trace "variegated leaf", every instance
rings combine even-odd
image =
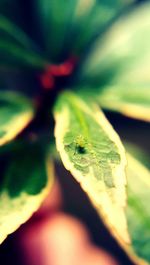
[[[80,184],[91,200],[104,222],[111,231],[112,235],[116,237],[119,241],[128,242],[129,244],[129,238],[127,230],[126,220],[124,212],[124,208],[126,203],[126,199],[125,184],[126,186],[125,169],[126,162],[124,149],[117,134],[97,106],[85,102],[70,92],[66,92],[59,98],[54,111],[56,124],[55,130],[56,144],[64,165],[72,174]]]
[[[14,153],[7,168],[5,174],[4,172],[3,180],[0,186],[0,244],[4,241],[7,236],[17,230],[19,226],[27,221],[31,216],[40,206],[43,201],[48,194],[53,183],[54,179],[53,165],[50,157],[48,158],[41,147],[36,145],[31,146],[27,144],[24,144],[21,149]]]
[[[8,142],[14,138],[25,128],[32,119],[34,115],[34,110],[33,106],[29,100],[25,97],[21,95],[14,92],[12,92],[0,91],[0,146]]]

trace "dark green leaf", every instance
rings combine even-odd
[[[67,0],[69,1],[54,0],[48,1],[50,0],[37,0],[39,1],[34,1],[35,3],[35,8],[37,15],[37,22],[42,28],[43,33],[43,37],[45,41],[45,45],[46,49],[49,54],[51,59],[57,60],[60,54],[64,40],[68,31],[70,27],[70,22],[76,3],[77,0]]]
[[[43,69],[47,63],[48,62],[35,52],[31,50],[27,50],[22,47],[21,46],[9,41],[10,40],[3,39],[5,40],[0,40],[0,65],[5,66],[9,65],[29,67]]]
[[[70,0],[66,1],[58,0],[39,0],[35,2],[35,7],[37,15],[37,22],[43,30],[43,36],[45,40],[45,45],[51,59],[56,60],[60,59],[60,57],[64,52],[64,54],[69,53],[68,56],[74,54],[81,54],[83,49],[89,41],[95,34],[99,30],[105,26],[108,21],[114,17],[119,10],[133,1],[123,1],[106,1],[84,0]]]
[[[46,61],[42,55],[40,55],[36,46],[32,40],[16,25],[11,21],[5,17],[1,15],[0,16],[0,64],[1,66],[5,65],[22,66],[27,66],[37,68],[43,68],[47,62]]]
[[[47,160],[46,153],[38,145],[32,145],[24,144],[20,150],[14,153],[5,173],[4,176],[3,182],[0,187],[0,243],[11,233],[15,231],[20,225],[28,220],[31,216],[39,207],[48,193],[51,186],[52,186],[54,178],[53,167],[51,162],[49,158]]]
[[[7,18],[2,15],[0,15],[0,35],[4,33],[5,35],[6,37],[6,35],[11,36],[13,40],[15,40],[24,47],[32,49],[30,48],[35,45],[29,38],[20,28]]]

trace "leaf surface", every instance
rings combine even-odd
[[[150,85],[150,77],[149,73],[150,65],[150,22],[150,18],[149,14],[150,4],[146,3],[137,7],[134,11],[130,12],[125,16],[118,19],[110,29],[104,34],[103,38],[99,38],[91,50],[88,54],[87,58],[82,68],[81,76],[83,80],[85,80],[89,85],[89,82],[97,82],[97,84],[110,83],[113,85],[119,84],[131,86],[142,85]]]
[[[132,156],[128,152],[127,157],[128,163],[127,170],[128,192],[128,197],[127,216],[129,231],[132,242],[132,246],[136,254],[150,263],[150,251],[149,253],[150,247],[150,207],[149,203],[150,197],[150,172],[145,166]],[[142,261],[141,264],[145,264]]]
[[[101,30],[106,24],[111,19],[124,7],[128,5],[132,2],[132,0],[126,1],[115,1],[77,0],[70,0],[66,1],[58,0],[39,0],[35,2],[35,10],[37,18],[37,23],[40,24],[40,28],[42,28],[42,34],[44,38],[46,48],[52,60],[56,61],[60,59],[60,56],[64,57],[64,54],[69,56],[73,54],[77,55],[81,54],[86,45],[96,33],[96,32]]]
[[[138,161],[144,165],[146,167],[144,168],[150,169],[150,158],[148,154],[148,148],[147,151],[142,147],[136,144],[132,143],[128,141],[124,141],[124,145],[127,153],[128,153]],[[148,138],[146,136],[146,135],[144,137]]]
[[[0,91],[0,146],[6,143],[16,137],[28,124],[32,119],[34,115],[34,110],[33,106],[29,100],[25,97],[21,95],[14,92],[12,92]]]
[[[64,44],[64,38],[66,37],[67,31],[68,30],[69,31],[71,23],[71,19],[72,15],[74,12],[74,8],[76,4],[76,0],[60,1],[62,0],[39,0],[37,1],[35,0],[35,12],[37,24],[42,28],[42,36],[44,40],[46,50],[51,60],[55,60],[57,61],[61,53],[63,44]]]
[[[31,40],[29,38],[20,28],[7,18],[4,16],[0,14],[0,35],[4,33],[6,37],[7,36],[11,36],[13,40],[17,40],[15,41],[19,43],[24,47],[29,48],[31,48],[33,44]]]
[[[25,32],[9,19],[2,15],[0,15],[0,65],[5,65],[9,64],[20,66],[25,66],[37,68],[41,68],[46,64],[46,60],[45,60],[43,55],[41,53],[40,55],[40,50],[31,39],[27,36]]]
[[[124,212],[124,208],[126,203],[126,199],[125,184],[126,186],[125,169],[126,161],[123,147],[118,136],[97,106],[87,103],[86,102],[70,92],[66,92],[59,97],[54,111],[56,123],[55,129],[56,145],[64,165],[72,174],[80,184],[91,200],[94,206],[111,232],[118,240],[122,240],[129,243],[129,240]]]
[[[21,46],[16,43],[12,42],[11,41],[4,38],[0,40],[0,66],[9,66],[26,67],[31,67],[36,69],[42,69],[46,66],[47,62],[44,58],[34,51],[25,49],[25,48]]]
[[[76,36],[76,40],[74,46],[73,46],[76,53],[82,55],[82,52],[91,41],[92,40],[94,40],[96,36],[101,36],[101,33],[106,29],[109,24],[119,13],[133,2],[132,0],[126,1],[121,1],[107,0],[109,1],[101,0],[103,1],[99,0],[98,1],[94,0],[78,0],[77,3],[76,9],[74,17],[74,22],[76,29],[75,33],[73,34]]]
[[[119,112],[130,117],[140,119],[145,121],[150,122],[150,87],[131,87],[127,85],[123,87],[119,86],[120,85],[116,86],[109,87],[100,92],[99,97],[96,96],[99,102],[101,107],[115,111]]]
[[[53,166],[52,162],[50,158],[45,159],[45,155],[43,151],[40,147],[35,145],[31,146],[26,144],[26,146],[24,146],[12,156],[10,162],[4,175],[3,180],[0,187],[0,243],[2,243],[8,235],[16,230],[22,224],[28,220],[31,216],[39,207],[47,195],[53,183],[54,175],[53,170]]]

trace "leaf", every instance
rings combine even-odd
[[[38,55],[35,51],[29,50],[27,50],[21,46],[9,40],[5,39],[1,39],[0,42],[0,65],[16,65],[22,67],[22,66],[31,67],[42,69],[46,66],[47,62],[42,56]]]
[[[74,46],[75,52],[81,54],[82,56],[82,50],[86,48],[87,44],[95,37],[99,34],[99,37],[106,28],[119,13],[133,2],[132,0],[126,1],[107,0],[109,1],[101,0],[96,1],[94,0],[79,0],[77,6],[75,14],[75,22],[77,29],[75,33],[76,33],[77,37],[75,43],[74,41]]]
[[[106,24],[106,22],[110,21],[121,8],[129,4],[133,0],[125,1],[106,1],[84,0],[70,0],[66,1],[58,0],[39,0],[35,2],[35,11],[37,19],[36,20],[40,28],[42,28],[42,34],[45,41],[45,45],[49,55],[52,60],[56,61],[60,59],[60,57],[64,58],[64,55],[70,56],[71,55],[82,54],[82,50],[85,49],[86,45],[91,39],[92,36]]]
[[[35,11],[37,18],[36,20],[40,28],[42,28],[42,33],[44,40],[46,49],[52,61],[53,60],[58,60],[58,59],[60,55],[63,44],[68,28],[70,28],[70,20],[72,15],[74,11],[74,7],[76,3],[76,0],[60,1],[62,0],[37,0],[39,1],[34,1],[35,5]]]
[[[0,65],[8,65],[12,64],[14,67],[14,64],[18,66],[31,66],[37,68],[41,68],[45,66],[46,65],[46,61],[42,55],[40,55],[39,51],[34,42],[16,25],[11,21],[1,14],[0,16]]]
[[[50,158],[46,158],[45,162],[45,154],[41,147],[37,145],[29,145],[27,144],[18,151],[13,155],[10,163],[4,175],[4,179],[0,189],[0,243],[2,243],[8,235],[18,229],[19,226],[28,220],[31,216],[39,207],[47,195],[53,183],[54,179],[53,165]]]
[[[124,143],[125,148],[127,152],[131,155],[137,160],[145,166],[145,168],[150,169],[150,158],[148,154],[148,152],[146,152],[143,148],[139,147],[140,146],[127,141],[122,142]],[[143,138],[143,135],[142,136]]]
[[[118,85],[114,86],[111,86],[107,88],[106,88],[100,92],[99,97],[96,95],[101,107],[115,111],[121,112],[121,113],[130,117],[140,119],[145,121],[150,122],[150,87],[142,87],[123,86],[124,87]]]
[[[129,242],[129,240],[124,212],[124,208],[126,203],[126,196],[125,187],[126,183],[125,172],[125,168],[126,162],[124,150],[119,138],[103,114],[98,107],[82,100],[70,92],[66,92],[60,96],[56,105],[54,112],[56,124],[55,129],[56,145],[64,165],[72,174],[82,187],[89,197],[94,206],[113,235],[120,241]]]
[[[137,160],[128,153],[127,155],[128,165],[127,169],[128,191],[128,197],[127,216],[129,231],[131,238],[132,242],[132,246],[136,254],[150,263],[150,251],[149,253],[150,247],[150,208],[149,204],[150,196],[150,171],[143,165]],[[143,264],[142,262],[138,264]]]
[[[103,38],[99,38],[88,54],[87,58],[82,68],[81,79],[84,80],[89,86],[89,82],[93,83],[97,83],[97,85],[109,83],[113,85],[120,84],[129,86],[144,85],[150,85],[150,77],[149,73],[150,65],[150,50],[149,46],[150,40],[150,19],[149,12],[150,4],[146,3],[137,7],[134,11],[130,12],[125,16],[120,18],[103,36]]]
[[[0,91],[0,146],[8,142],[17,136],[28,124],[32,119],[34,115],[34,110],[33,106],[29,100],[25,97],[20,94],[18,94],[14,92],[10,92]]]
[[[34,45],[33,43],[25,33],[26,32],[23,32],[20,28],[7,18],[4,16],[0,14],[0,34],[5,33],[5,35],[11,36],[13,40],[15,40],[24,47],[29,48],[30,48]]]

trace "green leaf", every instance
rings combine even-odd
[[[94,37],[99,34],[100,36],[103,31],[116,16],[120,13],[123,8],[125,9],[127,5],[128,6],[134,1],[130,0],[128,1],[108,0],[109,1],[102,0],[94,1],[96,0],[79,0],[77,6],[75,14],[74,22],[76,27],[76,35],[74,34],[76,36],[76,40],[73,47],[75,52],[82,55],[82,51],[92,39]]]
[[[34,110],[33,106],[29,100],[25,97],[20,94],[18,94],[14,92],[10,92],[0,91],[0,146],[6,143],[16,137],[16,135],[20,133],[28,124],[32,119],[34,115]]]
[[[129,4],[133,0],[125,1],[106,1],[84,0],[70,0],[66,1],[58,0],[39,0],[35,2],[35,7],[37,18],[37,22],[41,29],[42,27],[42,34],[45,41],[45,45],[51,59],[55,61],[60,59],[60,56],[64,57],[64,54],[69,56],[73,54],[81,54],[82,50],[95,34],[99,30],[104,27],[105,24],[112,19],[121,8]]]
[[[81,78],[89,84],[90,81],[98,84],[109,83],[113,85],[119,84],[131,86],[139,85],[150,84],[150,77],[149,73],[150,65],[150,50],[149,46],[150,40],[150,18],[149,14],[150,4],[148,3],[141,5],[132,12],[130,12],[125,16],[120,18],[102,38],[100,37],[95,44],[92,49],[88,54],[88,56],[82,68]]]
[[[8,37],[12,37],[13,40],[15,40],[24,47],[28,48],[32,49],[30,48],[35,45],[33,43],[29,38],[20,28],[7,18],[5,16],[1,15],[0,16],[0,35],[4,33],[4,34],[10,36]]]
[[[132,246],[136,254],[150,263],[150,208],[149,204],[150,198],[150,171],[143,165],[137,160],[128,153],[127,155],[128,165],[127,169],[128,191],[128,197],[127,216],[129,231],[132,242]],[[143,264],[142,262],[138,264]]]
[[[74,9],[76,2],[76,0],[60,1],[62,0],[37,0],[39,1],[34,1],[35,3],[35,11],[37,15],[37,22],[41,29],[42,27],[42,33],[44,40],[46,49],[52,60],[58,60],[59,55],[60,55],[65,36],[66,36],[67,32],[67,31],[70,27],[70,22]]]
[[[30,66],[36,68],[41,68],[45,66],[47,62],[44,58],[39,52],[34,42],[16,25],[11,21],[5,17],[1,15],[0,16],[0,65],[11,65],[11,64],[16,66]]]
[[[117,85],[115,86],[111,86],[107,88],[106,88],[99,93],[99,96],[95,95],[101,107],[115,111],[117,111],[121,113],[130,117],[140,119],[145,121],[150,122],[150,87],[140,87],[136,86],[138,87],[127,86],[129,85],[121,86]]]
[[[37,145],[24,144],[20,150],[15,153],[13,153],[12,158],[8,166],[2,183],[0,189],[0,243],[2,243],[9,234],[13,232],[22,224],[28,220],[31,216],[39,207],[47,195],[53,183],[54,179],[53,166],[52,162],[50,158],[46,158],[46,155],[41,147]]]
[[[66,92],[59,97],[54,112],[56,124],[55,129],[56,145],[64,165],[72,174],[82,187],[89,197],[91,201],[106,225],[110,230],[113,236],[114,236],[120,241],[129,242],[129,240],[124,212],[124,208],[126,203],[126,199],[125,184],[126,186],[125,169],[126,161],[123,147],[118,136],[97,106],[87,103],[70,92]]]
[[[124,145],[127,152],[135,158],[137,160],[141,162],[139,163],[141,163],[148,169],[150,169],[150,158],[148,154],[144,149],[140,147],[136,144],[130,143],[132,142],[124,141]]]
[[[21,46],[9,40],[5,39],[1,39],[0,42],[0,65],[5,66],[10,65],[23,67],[29,67],[42,69],[43,68],[46,66],[47,62],[44,58],[37,53],[31,50],[28,50]]]

